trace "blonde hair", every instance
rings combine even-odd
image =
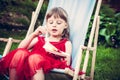
[[[68,19],[68,15],[64,9],[60,7],[56,7],[52,9],[47,13],[46,18],[46,22],[48,19],[49,18],[52,16],[54,16],[54,18],[58,18],[59,17],[65,21],[67,23],[68,27],[65,29],[64,29],[62,37],[65,38],[69,38],[69,26]]]

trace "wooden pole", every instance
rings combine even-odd
[[[100,21],[100,16],[98,16],[97,20],[97,24],[96,29],[94,41],[94,46],[96,49],[94,51],[93,49],[93,54],[91,67],[91,73],[90,74],[91,80],[93,80],[94,76],[94,70],[95,66],[96,54],[97,44],[98,38],[99,27]]]
[[[95,31],[96,23],[98,21],[96,21],[99,13],[102,0],[98,0],[97,6],[94,18],[92,27],[89,40],[88,43],[88,47],[91,47],[92,45],[92,43]],[[85,60],[83,66],[83,67],[82,71],[85,72],[86,72],[87,66],[88,66],[89,54],[89,50],[86,51]],[[81,77],[83,80],[85,78],[85,74],[84,73]]]
[[[73,80],[77,80],[79,71],[80,69],[80,67],[82,59],[82,53],[83,49],[82,51],[82,46],[81,44],[78,52],[80,54],[77,55],[77,59],[75,69],[74,73]]]
[[[34,28],[35,24],[39,14],[41,8],[44,0],[39,0],[38,5],[32,17],[32,18],[28,31],[26,35],[26,37],[31,33]]]
[[[9,38],[7,44],[3,53],[3,56],[5,56],[9,51],[12,45],[12,38]]]

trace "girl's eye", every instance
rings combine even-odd
[[[50,24],[53,24],[53,21],[49,21]]]
[[[61,21],[57,21],[57,24],[61,25],[59,24],[63,23]]]

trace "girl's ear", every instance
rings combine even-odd
[[[65,25],[65,28],[69,27],[68,26],[67,22]]]

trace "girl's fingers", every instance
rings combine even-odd
[[[47,30],[45,27],[40,26],[39,28],[38,26],[38,31],[42,33],[42,34],[46,34]]]
[[[39,26],[34,32],[35,36],[36,35],[46,34],[47,32],[47,31],[46,27]]]

